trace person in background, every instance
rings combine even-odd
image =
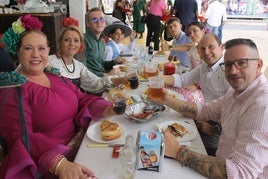
[[[159,51],[159,46],[160,38],[159,40],[160,34],[160,28],[161,26],[160,17],[166,14],[166,4],[164,0],[150,0],[147,5],[148,13],[146,21],[147,30],[146,45],[148,47],[152,41],[154,44],[154,49],[155,51]]]
[[[174,3],[174,7],[173,7],[175,12],[175,16],[180,19],[182,26],[182,31],[186,32],[186,31],[188,24],[194,21],[197,21],[198,15],[198,5],[196,1],[197,0],[175,0]]]
[[[20,77],[26,80],[19,88],[5,88],[0,90],[1,102],[0,121],[0,127],[1,135],[5,142],[8,152],[0,166],[0,176],[4,178],[36,178],[37,172],[40,177],[45,178],[68,178],[72,179],[85,178],[96,178],[91,170],[79,164],[72,162],[79,147],[81,141],[84,136],[83,132],[88,126],[91,120],[98,120],[103,117],[116,115],[113,104],[99,96],[93,95],[87,95],[83,93],[70,81],[66,78],[57,75],[57,70],[53,68],[45,69],[48,62],[48,57],[50,48],[46,35],[40,31],[43,25],[37,18],[26,15],[20,17],[19,21],[15,21],[17,29],[26,29],[23,31],[15,32],[12,27],[3,36],[13,37],[12,43],[8,44],[8,41],[4,41],[5,45],[17,51],[18,58],[22,67],[17,72]],[[23,127],[21,125],[21,120],[25,120],[26,128],[28,139],[29,150],[26,149],[27,143],[22,138]],[[23,111],[18,111],[18,100],[21,100],[22,108]],[[21,96],[16,92],[21,89]],[[11,84],[13,79],[10,79]]]
[[[201,10],[198,17],[201,22],[205,24],[204,25],[206,24],[206,19],[204,17],[208,8],[208,2],[207,1],[203,1],[201,4]]]
[[[114,3],[113,11],[112,16],[115,17],[121,21],[125,24],[126,24],[126,12],[123,11],[124,7],[125,7],[125,3],[124,0],[116,0]]]
[[[105,27],[105,20],[103,11],[99,8],[97,7],[93,7],[95,8],[90,9],[87,14],[86,27],[86,33],[84,34],[85,40],[85,48],[84,53],[85,58],[83,62],[88,69],[96,75],[100,77],[102,77],[110,74],[114,74],[113,67],[114,65],[124,63],[124,61],[120,58],[110,61],[106,61],[104,60],[105,44],[102,35],[102,33]]]
[[[225,6],[223,3],[219,2],[219,0],[212,0],[209,4],[209,6],[204,17],[207,23],[207,27],[210,31],[211,32],[217,35],[219,35],[219,26],[224,25],[224,24],[227,19],[226,7]]]
[[[57,54],[51,55],[49,57],[49,63],[47,64],[59,69],[62,76],[69,78],[73,83],[83,91],[86,91],[87,93],[102,94],[102,92],[110,86],[107,78],[103,77],[102,78],[97,76],[87,69],[87,67],[81,62],[75,59],[74,56],[76,54],[80,51],[83,46],[83,34],[78,26],[78,21],[71,17],[63,19],[63,26],[57,40]]]
[[[165,80],[165,84],[180,88],[191,85],[191,84],[200,83],[202,92],[205,102],[209,102],[218,98],[224,95],[228,90],[230,86],[226,79],[225,80],[224,72],[220,69],[219,64],[223,62],[223,46],[218,38],[215,34],[210,33],[203,35],[203,36],[198,45],[198,50],[200,57],[204,62],[192,70],[186,73],[180,75],[176,74],[170,76],[164,75]],[[209,121],[196,121],[197,127],[200,133],[204,144],[209,155],[214,155],[217,149],[219,138],[221,132],[220,128],[220,124],[211,120]]]
[[[133,29],[135,32],[140,34],[139,39],[142,39],[143,38],[143,34],[145,30],[145,24],[141,22],[141,17],[146,14],[146,4],[145,0],[137,0],[133,1]]]
[[[170,33],[173,37],[174,38],[172,42],[172,47],[177,45],[186,44],[190,44],[191,42],[190,38],[182,31],[182,24],[180,23],[180,19],[176,17],[172,17],[166,22],[168,29]],[[190,64],[189,57],[187,51],[183,51],[173,50],[168,44],[168,50],[170,50],[169,58],[168,56],[169,61],[177,61],[181,62],[177,65],[177,73],[180,74],[181,74],[189,70]],[[161,43],[163,44],[163,50],[167,50],[166,46],[164,45],[168,43],[162,43],[163,41],[162,39]]]
[[[209,103],[203,104],[186,103],[178,99],[165,94],[161,101],[161,103],[169,106],[179,112],[198,121],[211,119],[222,124],[222,132],[217,152],[215,157],[200,154],[181,146],[173,135],[168,131],[164,131],[165,145],[165,156],[176,159],[185,165],[193,169],[208,178],[268,178],[268,127],[268,85],[267,80],[261,70],[263,63],[259,56],[258,50],[255,43],[249,39],[233,39],[225,42],[225,47],[224,62],[220,63],[221,69],[225,72],[225,76],[232,87],[225,95]]]
[[[134,30],[133,32],[130,27],[124,24],[120,21],[116,21],[111,24],[105,27],[103,34],[110,38],[110,41],[107,42],[105,48],[105,53],[104,57],[105,61],[111,61],[121,57],[123,63],[124,61],[125,63],[125,58],[119,56],[126,54],[133,54],[133,42],[136,34]],[[122,40],[130,35],[130,41],[128,45],[129,46],[124,45],[122,42]]]
[[[197,46],[200,41],[205,33],[205,28],[202,23],[198,21],[194,21],[188,25],[187,31],[187,35],[188,35],[191,41],[191,43],[189,44],[185,44],[173,45],[172,48],[173,51],[187,51],[189,56],[190,64],[189,69],[191,70],[195,68],[203,62],[200,58],[197,48]],[[166,43],[162,43],[161,46],[162,50],[166,51],[171,49],[169,44],[165,42]]]
[[[0,47],[0,72],[5,72],[12,71],[14,70],[14,66],[13,61],[10,55],[4,48]]]

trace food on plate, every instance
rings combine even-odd
[[[119,68],[121,72],[126,72],[126,65],[120,65]]]
[[[111,80],[114,86],[118,86],[124,84],[122,85],[127,85],[129,82],[127,78],[125,77],[114,77],[112,78],[111,79]]]
[[[101,136],[102,140],[106,141],[110,141],[118,138],[121,136],[121,132],[120,125],[118,123],[112,122],[109,120],[107,119],[103,121],[100,126],[101,134]]]
[[[189,132],[185,129],[185,127],[177,123],[173,123],[170,125],[168,125],[168,128],[171,133],[176,137],[180,136],[181,137],[182,137]]]
[[[162,71],[164,67],[164,62],[158,62],[157,66],[159,71]]]
[[[161,50],[159,51],[158,52],[157,50],[156,55],[165,55],[165,51]]]
[[[125,90],[117,88],[111,88],[109,91],[109,99],[112,100],[116,98],[118,99],[119,98],[127,98],[127,96],[125,92]]]

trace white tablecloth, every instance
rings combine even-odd
[[[75,162],[79,163],[85,166],[94,171],[96,176],[100,179],[116,179],[120,178],[120,173],[121,167],[119,159],[112,159],[112,147],[100,148],[88,148],[87,145],[97,143],[92,140],[86,135],[85,136],[75,159]],[[176,120],[185,121],[194,126],[195,129],[197,130],[193,119],[187,118],[183,116],[177,112],[167,107],[166,111],[160,114],[158,118],[142,123],[133,122],[125,115],[110,117],[109,119],[113,121],[117,122],[127,130],[127,134],[132,134],[136,141],[137,134],[139,130],[144,130],[155,131],[157,124],[172,120]],[[161,168],[160,172],[150,171],[136,170],[135,177],[137,179],[143,179],[184,178],[190,179],[199,178],[206,178],[200,174],[190,168],[185,166],[183,168],[179,162],[165,157],[162,161]],[[207,154],[199,134],[197,132],[197,136],[192,140],[187,143],[187,147],[191,150],[198,152],[202,154]],[[134,95],[139,95],[143,93],[147,85],[147,83],[142,82],[137,90],[127,90],[127,93],[129,96]],[[123,144],[125,142],[125,138],[122,137],[117,143]],[[91,125],[95,123],[97,122],[92,122]]]

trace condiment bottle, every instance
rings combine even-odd
[[[170,62],[168,62],[164,64],[164,75],[171,75],[175,73],[176,69],[175,64]]]

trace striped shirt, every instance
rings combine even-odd
[[[226,169],[228,178],[268,178],[268,85],[267,80],[262,73],[245,91],[239,94],[235,93],[233,89],[228,91],[227,94],[217,100],[211,102],[204,105],[198,104],[197,120],[212,119],[220,119],[222,126],[222,131],[216,156],[225,159],[226,163]]]
[[[207,63],[203,63],[199,66],[186,73],[182,74],[183,75],[174,74],[174,87],[178,87],[179,88],[187,86],[196,83],[201,83],[202,87],[201,90],[203,94],[206,103],[207,102],[216,99],[224,95],[230,87],[230,86],[225,77],[224,73],[220,68],[219,64],[223,62],[223,57],[222,57],[211,67],[208,66]]]

